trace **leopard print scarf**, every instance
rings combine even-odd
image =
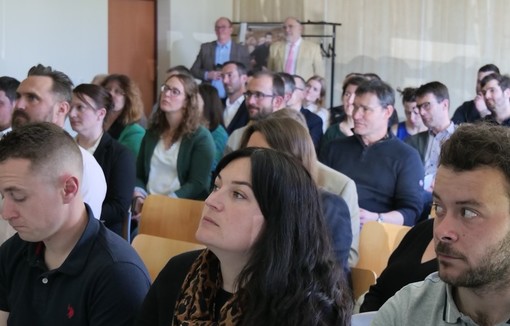
[[[177,326],[225,326],[238,325],[241,318],[241,311],[235,295],[227,301],[221,309],[219,316],[215,316],[215,306],[217,290],[221,288],[222,284],[221,272],[218,258],[206,248],[197,258],[193,264],[185,279],[181,289],[181,293],[176,303],[172,325]]]

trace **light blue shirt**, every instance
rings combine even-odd
[[[226,62],[230,60],[230,55],[232,42],[230,39],[230,41],[224,44],[216,43],[215,56],[215,65],[221,65]],[[218,91],[220,98],[225,98],[226,94],[222,80],[212,80],[211,83]]]

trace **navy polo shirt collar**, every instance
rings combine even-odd
[[[93,247],[98,234],[101,222],[94,218],[93,214],[89,206],[85,203],[88,221],[85,229],[82,235],[62,265],[52,272],[58,272],[70,275],[77,275],[85,268],[89,255]],[[37,243],[32,243],[28,246],[27,259],[30,266],[37,267],[45,271],[48,271],[44,261],[44,249],[45,247],[43,242],[35,242]]]

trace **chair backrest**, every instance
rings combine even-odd
[[[153,281],[168,261],[171,258],[184,252],[206,248],[203,245],[182,241],[144,234],[138,234],[133,240],[132,245],[141,258],[148,270]]]
[[[195,233],[198,227],[204,205],[204,201],[176,198],[172,198],[161,195],[149,195],[145,200],[142,208],[139,229],[139,233],[154,235],[162,237],[191,242],[197,242],[195,238]]]
[[[367,292],[370,286],[375,284],[377,276],[375,272],[371,270],[361,268],[353,267],[351,270],[351,275],[353,290],[353,294],[355,301],[363,294]]]
[[[410,228],[411,227],[405,226],[371,221],[364,224],[360,232],[359,251],[359,260],[356,266],[357,267],[374,271],[378,277],[387,265],[389,257],[393,251],[399,244]]]
[[[366,312],[357,314],[353,314],[351,318],[351,326],[368,326],[370,325],[372,320],[375,316],[377,312],[378,311],[369,311],[371,312]]]

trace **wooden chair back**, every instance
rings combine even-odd
[[[353,267],[351,270],[351,275],[353,290],[353,294],[355,302],[363,294],[368,291],[370,286],[376,284],[376,273],[370,270],[361,268]]]
[[[199,224],[202,212],[204,206],[204,202],[195,200],[176,198],[172,198],[161,195],[149,195],[145,200],[142,208],[139,229],[139,233],[153,235],[167,238],[196,243],[195,234]]]
[[[388,259],[391,254],[401,241],[410,228],[411,227],[405,226],[371,221],[364,224],[360,232],[359,251],[359,260],[356,266],[357,267],[374,271],[378,277],[387,265]]]
[[[132,245],[141,258],[148,270],[152,280],[153,281],[166,264],[169,259],[184,252],[206,248],[204,246],[199,244],[182,241],[144,234],[138,234],[133,240]]]

